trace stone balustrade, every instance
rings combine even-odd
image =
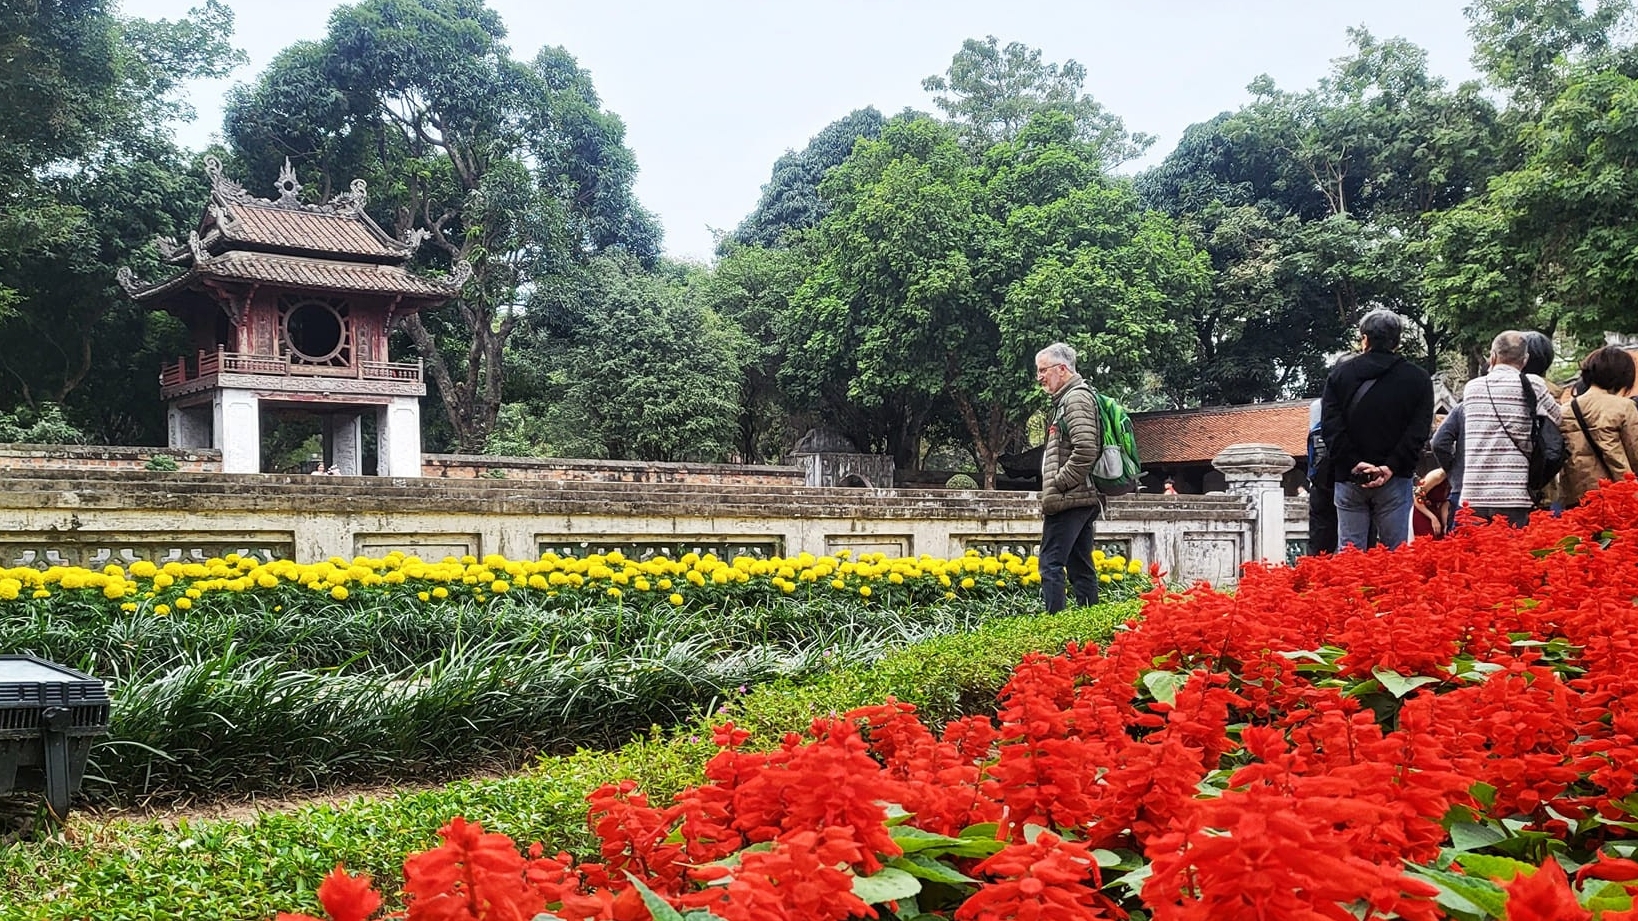
[[[304,561],[402,551],[428,558],[496,553],[512,558],[618,549],[630,554],[697,552],[779,554],[879,551],[891,555],[956,556],[969,549],[1031,553],[1039,535],[1039,506],[1033,494],[976,490],[852,489],[759,483],[547,479],[330,477],[118,470],[13,468],[0,481],[0,566],[70,564],[95,567],[138,560],[202,559],[231,552]],[[1235,491],[1203,496],[1132,495],[1112,499],[1098,527],[1098,545],[1160,566],[1178,581],[1231,585],[1245,561],[1284,561],[1290,542],[1306,536],[1306,505],[1277,495],[1278,474],[1260,446],[1218,458]]]

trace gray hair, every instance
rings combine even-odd
[[[1521,331],[1507,330],[1498,334],[1493,340],[1490,353],[1492,359],[1497,363],[1522,369],[1528,359],[1528,351],[1525,336]]]
[[[1077,354],[1074,348],[1062,342],[1056,342],[1042,349],[1037,353],[1036,358],[1046,357],[1053,362],[1062,364],[1072,371],[1076,371],[1077,361]]]
[[[1361,318],[1358,324],[1358,331],[1369,339],[1369,348],[1373,351],[1390,352],[1398,349],[1402,336],[1404,323],[1401,317],[1392,311],[1384,308],[1378,308],[1370,311]]]

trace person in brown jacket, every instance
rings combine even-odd
[[[1638,406],[1629,398],[1638,370],[1630,353],[1619,347],[1607,346],[1590,353],[1580,365],[1581,379],[1586,386],[1585,392],[1573,398],[1565,405],[1560,426],[1565,438],[1567,458],[1559,479],[1560,498],[1565,508],[1573,507],[1602,480],[1618,481],[1629,471],[1638,470]]]
[[[1077,352],[1065,343],[1054,343],[1041,350],[1035,357],[1036,379],[1052,398],[1052,408],[1042,460],[1042,488],[1040,496],[1044,520],[1038,560],[1043,597],[1048,613],[1060,611],[1066,606],[1066,575],[1077,605],[1092,605],[1098,603],[1098,577],[1091,559],[1097,517],[1102,501],[1090,474],[1102,450],[1101,420],[1093,390],[1076,371]]]

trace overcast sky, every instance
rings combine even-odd
[[[731,231],[752,208],[777,156],[802,147],[826,124],[868,104],[890,116],[906,107],[934,110],[921,79],[944,72],[964,39],[991,36],[1040,48],[1047,61],[1077,60],[1087,69],[1086,90],[1135,130],[1155,134],[1158,142],[1138,167],[1155,163],[1174,147],[1184,128],[1247,102],[1246,84],[1264,72],[1286,89],[1309,88],[1348,47],[1345,29],[1362,24],[1379,37],[1404,36],[1429,51],[1430,70],[1455,82],[1473,77],[1462,0],[1148,0],[875,0],[762,0],[579,0],[488,0],[506,22],[513,57],[527,61],[544,45],[562,45],[590,72],[605,109],[623,118],[640,170],[635,193],[664,222],[666,251],[674,257],[706,262],[714,248],[712,229]],[[195,150],[220,133],[222,94],[235,83],[252,81],[279,51],[295,41],[322,38],[335,0],[226,0],[238,15],[234,44],[248,52],[250,63],[228,80],[199,85],[192,97],[201,118],[177,129],[178,141]],[[121,0],[122,14],[152,19],[181,17],[194,0]],[[275,177],[237,177],[253,192],[270,185]]]

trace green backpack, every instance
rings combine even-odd
[[[1102,453],[1093,465],[1092,480],[1098,492],[1106,496],[1123,495],[1137,491],[1142,473],[1136,442],[1134,426],[1126,409],[1116,401],[1098,392],[1083,380],[1083,386],[1092,393],[1097,404],[1101,428]]]

